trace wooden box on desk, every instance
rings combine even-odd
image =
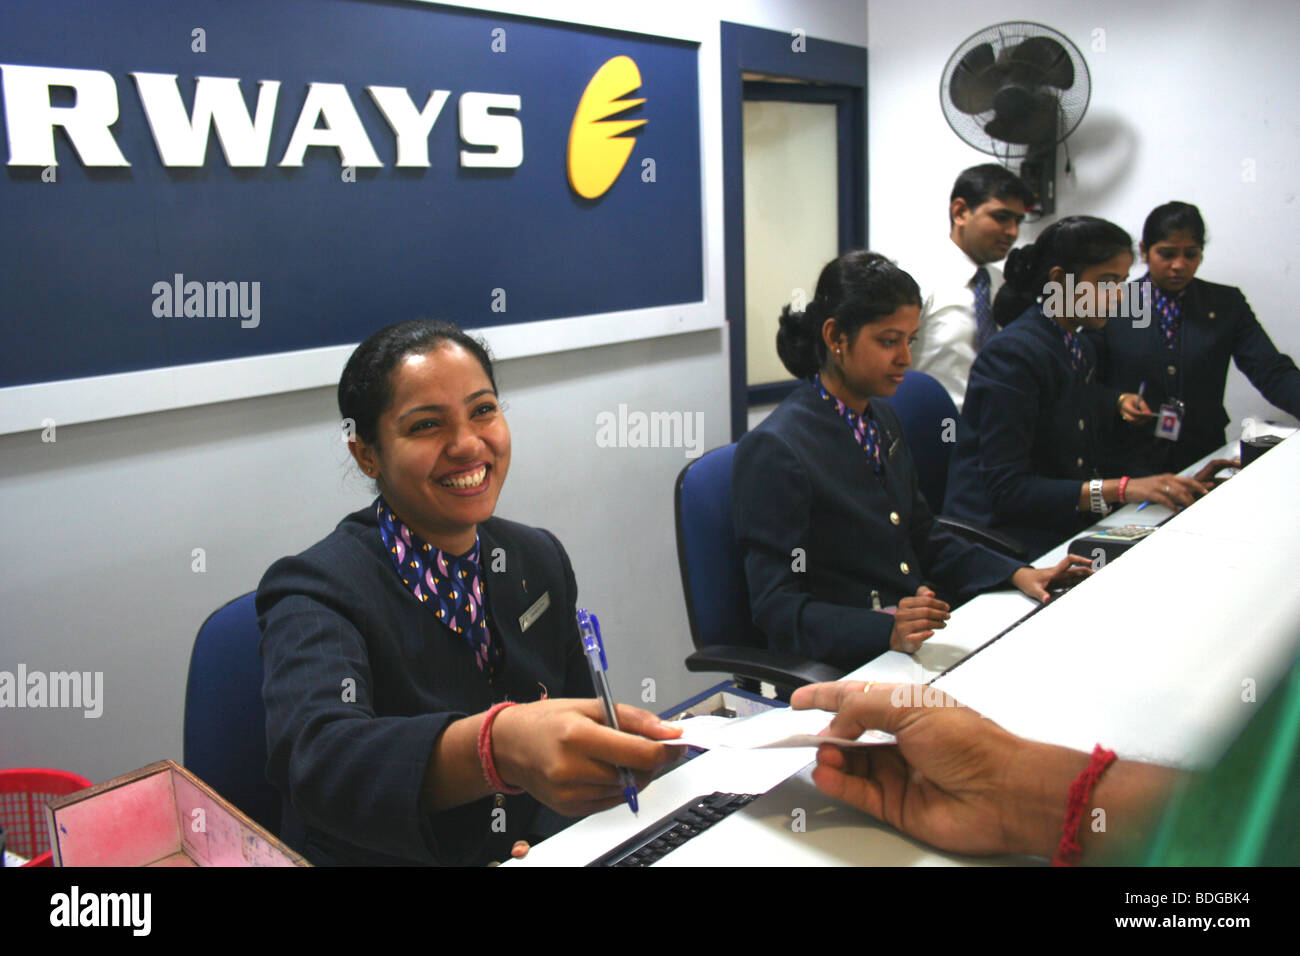
[[[46,808],[54,865],[72,867],[99,866],[131,867],[138,866],[310,866],[308,862],[224,799],[191,772],[170,760],[164,760],[79,792],[52,801]]]

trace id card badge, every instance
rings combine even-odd
[[[1160,409],[1155,428],[1155,437],[1172,441],[1177,441],[1181,430],[1182,419],[1184,414],[1184,405],[1181,401],[1174,399],[1164,403]]]

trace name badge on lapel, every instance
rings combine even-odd
[[[551,600],[548,590],[539,599],[520,616],[519,621],[521,632],[526,632],[532,624],[536,622],[550,606]]]

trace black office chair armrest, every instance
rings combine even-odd
[[[938,526],[964,539],[981,545],[1009,557],[1028,563],[1028,549],[1023,543],[1011,536],[947,516],[936,516],[935,521]]]
[[[711,645],[700,648],[686,658],[687,669],[692,672],[730,672],[740,677],[771,683],[779,688],[793,688],[807,684],[838,680],[846,673],[842,669],[781,652],[756,647],[728,645]]]

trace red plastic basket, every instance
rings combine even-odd
[[[53,769],[20,768],[0,771],[0,824],[4,828],[7,848],[14,853],[31,859],[25,866],[52,866],[52,858],[44,812],[45,805],[51,800],[92,786],[92,782],[81,775]]]

